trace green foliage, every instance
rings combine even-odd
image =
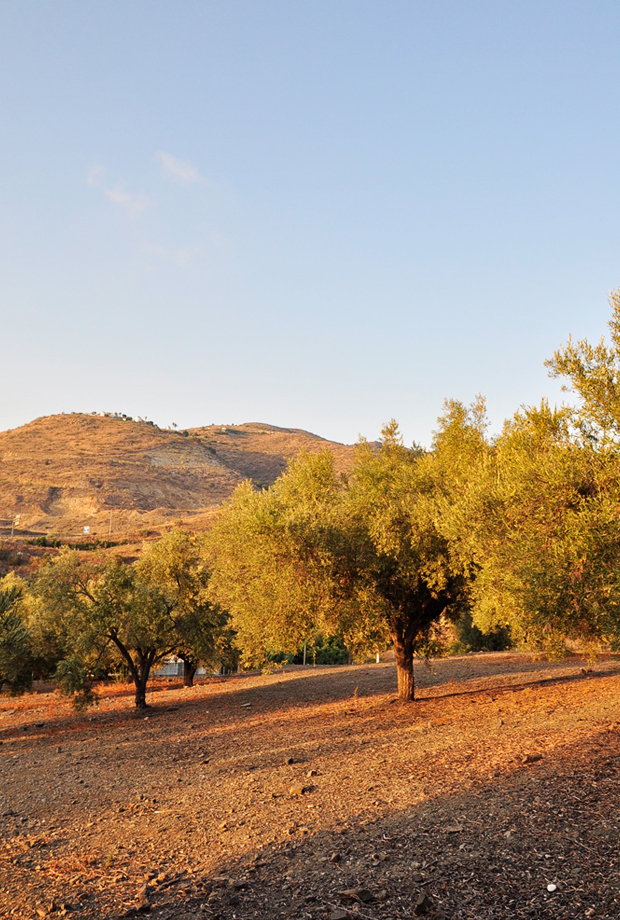
[[[610,293],[609,299],[612,315],[609,322],[610,336],[610,345],[602,337],[598,344],[592,345],[585,339],[574,342],[570,337],[564,349],[558,349],[546,364],[552,377],[564,378],[568,381],[564,388],[577,396],[577,409],[571,413],[571,418],[579,433],[585,440],[604,444],[610,440],[617,445],[620,441],[620,289]]]
[[[71,664],[59,665],[58,674],[68,692],[75,693],[77,679],[84,680],[120,660],[127,666],[136,687],[136,706],[145,706],[146,685],[153,664],[170,654],[174,647],[176,638],[165,597],[159,588],[140,579],[135,569],[117,558],[110,559],[96,558],[83,561],[76,552],[64,548],[59,555],[42,567],[33,587],[34,601],[31,608],[34,629],[43,640],[54,647],[60,659]],[[82,692],[83,686],[78,680],[76,700],[79,706],[87,699]]]
[[[30,544],[43,547],[60,547],[61,543],[60,539],[49,535],[43,535],[28,541]]]
[[[449,541],[438,527],[440,500],[443,494],[441,471],[434,456],[414,447],[411,451],[403,446],[396,424],[392,422],[383,429],[381,446],[377,451],[364,442],[359,446],[357,462],[348,496],[358,549],[363,554],[358,579],[370,593],[373,605],[379,605],[394,641],[402,631],[414,649],[425,640],[428,629],[445,612],[459,602],[462,593],[463,581],[459,560],[452,556]]]
[[[459,613],[464,596],[465,574],[460,557],[451,550],[450,541],[438,526],[441,507],[451,489],[449,450],[443,451],[444,466],[419,448],[405,449],[395,422],[384,427],[380,448],[361,442],[354,471],[346,480],[335,476],[332,454],[301,455],[271,488],[257,493],[248,482],[238,489],[220,515],[209,537],[213,571],[211,592],[231,614],[246,663],[261,663],[274,649],[291,654],[318,633],[340,635],[355,655],[383,650],[391,639],[395,644],[398,665],[411,669],[414,652],[429,641],[433,625],[442,615]],[[446,437],[454,431],[446,422]]]
[[[455,640],[450,647],[450,653],[455,654],[461,654],[469,652],[490,651],[503,651],[513,647],[511,630],[509,626],[496,626],[487,632],[482,632],[473,622],[471,610],[465,610],[453,626]]]
[[[470,513],[461,541],[470,547],[479,569],[473,588],[474,623],[484,631],[510,624],[515,641],[555,654],[564,637],[589,643],[612,639],[619,632],[620,586],[620,460],[610,445],[603,447],[575,435],[569,409],[551,410],[544,402],[539,409],[526,409],[517,414],[498,439],[491,459],[482,472],[470,497]]]
[[[31,644],[30,637],[20,611],[20,603],[22,589],[17,579],[11,575],[0,580],[0,688],[7,687],[11,693],[16,694],[28,689],[32,683]]]
[[[320,636],[313,646],[312,661],[317,665],[343,665],[348,663],[349,657],[349,652],[341,638],[337,636]]]
[[[92,690],[93,673],[79,657],[71,657],[63,660],[58,663],[55,676],[59,683],[63,695],[71,698],[75,709],[79,712],[98,702],[97,694]]]
[[[236,667],[236,655],[232,631],[228,626],[228,617],[219,605],[211,600],[209,594],[210,573],[205,560],[204,539],[186,531],[175,529],[156,542],[145,547],[144,553],[136,565],[136,572],[142,580],[162,592],[175,634],[175,654],[183,660],[191,676],[199,666],[215,667],[224,664],[229,667],[233,661]]]
[[[349,652],[340,636],[334,635],[327,636],[320,634],[313,637],[312,643],[307,646],[306,657],[306,663],[314,665],[340,665],[347,664],[349,659]],[[303,664],[303,644],[294,656],[290,659],[292,664]]]
[[[115,557],[90,557],[86,559],[67,547],[41,567],[24,604],[39,662],[49,671],[53,670],[64,691],[73,697],[76,706],[89,705],[94,699],[91,688],[93,679],[125,668],[136,686],[136,707],[145,707],[146,686],[153,666],[174,653],[185,661],[189,683],[199,665],[231,664],[235,654],[226,616],[218,605],[211,601],[207,592],[209,578],[200,541],[191,534],[177,530],[146,548],[141,559],[132,566]]]
[[[333,578],[331,548],[336,537],[335,515],[339,499],[338,481],[334,473],[332,454],[302,455],[270,489],[256,493],[249,482],[239,487],[226,505],[208,536],[208,542],[212,574],[210,596],[230,613],[245,666],[261,665],[275,650],[292,654],[318,630],[330,632],[337,621],[339,603],[337,587]]]

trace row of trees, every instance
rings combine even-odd
[[[546,404],[520,410],[495,439],[488,438],[483,400],[468,406],[448,401],[429,450],[405,447],[395,421],[385,426],[379,446],[360,442],[351,474],[337,475],[331,453],[300,455],[270,489],[258,491],[245,482],[224,506],[209,533],[197,537],[177,530],[147,549],[133,566],[118,560],[87,562],[65,549],[27,586],[6,580],[0,591],[0,677],[17,690],[24,685],[24,661],[33,654],[41,670],[55,666],[58,678],[81,699],[88,700],[91,679],[122,661],[136,685],[136,706],[145,706],[146,683],[154,663],[174,653],[184,660],[189,682],[199,663],[212,663],[238,653],[247,667],[314,641],[318,634],[340,636],[351,650],[376,651],[394,643],[400,698],[414,699],[413,656],[433,649],[439,624],[465,617],[485,631],[509,628],[515,640],[554,654],[569,639],[596,646],[620,643],[620,291],[612,295],[611,343],[570,342],[549,361],[550,374],[564,378],[575,397],[574,406],[555,409]]]
[[[271,489],[257,493],[247,484],[238,490],[219,518],[209,538],[213,593],[230,612],[248,664],[277,648],[292,649],[315,630],[339,632],[352,648],[394,643],[400,697],[414,698],[413,655],[432,648],[434,632],[440,622],[469,615],[484,632],[509,628],[516,641],[554,655],[563,650],[567,639],[596,648],[620,644],[620,291],[611,295],[610,343],[570,342],[548,362],[551,375],[563,378],[575,397],[572,407],[551,408],[547,403],[518,411],[495,440],[488,437],[483,400],[468,406],[448,401],[429,451],[405,448],[394,421],[385,427],[378,447],[361,442],[352,474],[338,478],[330,454],[299,457]]]
[[[178,529],[146,548],[138,562],[130,564],[117,557],[86,558],[70,548],[63,548],[57,557],[47,562],[27,584],[9,576],[0,587],[0,680],[15,692],[25,688],[34,676],[54,676],[79,707],[93,701],[92,681],[121,669],[129,674],[135,686],[135,707],[145,708],[147,683],[155,665],[174,654],[184,662],[184,682],[190,686],[199,665],[231,664],[236,655],[226,614],[208,595],[209,575],[200,538]]]

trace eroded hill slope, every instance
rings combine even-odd
[[[301,450],[317,451],[328,447],[334,452],[338,469],[345,469],[352,464],[353,448],[333,443],[304,431],[253,423],[237,426],[211,426],[180,432],[160,429],[152,424],[119,417],[73,414],[42,417],[20,428],[0,433],[0,524],[5,534],[18,515],[17,531],[78,535],[88,526],[92,535],[116,534],[180,520],[204,527],[211,512],[247,477],[259,487],[269,486]]]

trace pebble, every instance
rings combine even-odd
[[[428,913],[432,909],[433,905],[432,901],[426,893],[422,892],[418,897],[415,904],[414,909],[414,913],[417,915],[422,915]]]
[[[356,889],[349,889],[339,892],[339,896],[343,903],[365,903],[372,900],[372,894],[368,889],[362,888]]]

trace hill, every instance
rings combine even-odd
[[[262,423],[246,423],[238,426],[208,426],[189,430],[190,434],[214,449],[217,457],[244,479],[250,479],[259,487],[270,486],[285,469],[288,462],[302,451],[315,452],[328,448],[334,455],[337,470],[342,471],[350,469],[353,461],[353,447],[326,440],[301,429],[282,428]]]
[[[72,414],[43,417],[19,428],[0,433],[0,525],[5,535],[17,515],[16,532],[78,536],[88,527],[92,536],[134,532],[181,520],[199,527],[205,526],[214,509],[247,477],[259,487],[269,486],[301,450],[333,450],[339,471],[351,466],[354,448],[334,443],[304,431],[254,423],[235,426],[209,426],[181,432],[161,429],[152,423],[133,420],[123,416]]]

